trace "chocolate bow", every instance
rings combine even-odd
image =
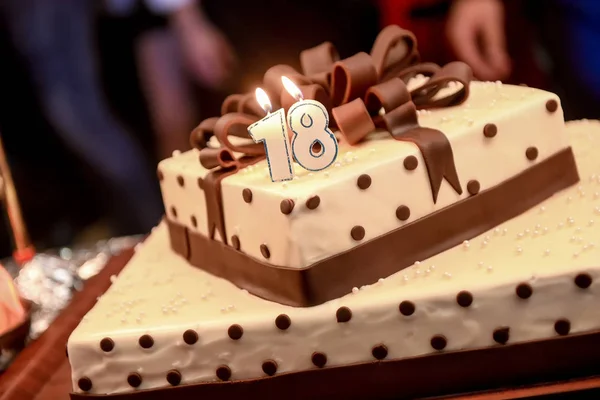
[[[464,63],[454,62],[442,67],[429,63],[418,64],[419,57],[415,38],[411,33],[396,26],[389,26],[382,31],[375,42],[371,54],[361,53],[340,61],[332,45],[327,43],[301,53],[301,60],[304,71],[315,81],[326,83],[326,88],[330,95],[333,119],[342,137],[351,145],[358,143],[377,128],[386,129],[395,140],[409,141],[417,145],[423,156],[429,178],[434,204],[437,199],[442,180],[446,179],[458,194],[462,193],[451,146],[446,136],[438,130],[420,127],[417,116],[417,109],[445,107],[461,104],[468,97],[470,81],[472,77],[471,69]],[[430,77],[424,84],[411,91],[406,87],[406,81],[418,74]],[[452,82],[462,85],[460,89],[445,95],[439,92]],[[287,107],[287,97],[284,93],[282,103]]]
[[[333,117],[329,123],[338,129],[342,138],[353,146],[378,128],[387,130],[395,140],[414,142],[422,154],[428,173],[434,204],[437,198],[444,177],[458,194],[462,193],[451,146],[446,136],[439,130],[422,127],[418,124],[417,109],[422,109],[455,106],[465,101],[469,93],[469,83],[472,77],[471,69],[465,63],[453,62],[442,67],[429,63],[420,63],[416,40],[413,34],[396,26],[387,26],[378,36],[370,54],[360,53],[341,61],[334,46],[328,42],[302,52],[300,58],[303,74],[286,65],[273,66],[264,74],[263,88],[267,91],[275,109],[282,107],[287,110],[296,100],[283,88],[281,77],[286,76],[297,84],[305,99],[314,99],[324,104]],[[263,143],[253,143],[246,128],[264,116],[264,112],[258,104],[253,93],[230,95],[222,105],[222,117],[205,119],[191,134],[191,144],[200,150],[200,162],[207,169],[220,167],[207,176],[219,188],[206,190],[208,214],[210,237],[217,228],[222,238],[226,242],[220,197],[220,179],[264,158],[265,154]],[[409,91],[405,82],[419,74],[428,77],[421,86]],[[462,85],[460,89],[445,95],[442,91],[453,82]],[[248,140],[243,144],[231,143],[229,136]],[[210,146],[211,136],[216,136],[219,146]]]

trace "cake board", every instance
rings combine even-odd
[[[110,285],[110,277],[120,272],[134,252],[127,251],[113,258],[102,272],[88,281],[83,291],[77,293],[71,303],[44,334],[24,350],[6,372],[0,376],[0,400],[44,400],[49,399],[68,400],[71,390],[70,366],[64,351],[68,337],[83,316],[94,304],[96,300]],[[531,398],[569,393],[575,396],[577,392],[593,389],[600,389],[600,374],[593,376],[581,376],[575,379],[546,382],[541,379],[535,384],[475,392],[468,394],[453,394],[435,398],[447,400],[487,400]]]

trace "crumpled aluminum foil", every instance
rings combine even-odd
[[[3,261],[3,265],[16,277],[15,282],[22,296],[26,299],[34,303],[30,339],[34,339],[40,336],[50,325],[59,314],[69,303],[75,291],[81,290],[85,281],[99,273],[104,267],[110,258],[124,250],[131,248],[143,240],[143,235],[115,238],[99,242],[89,248],[64,248],[37,254],[34,258],[19,269],[12,260]]]

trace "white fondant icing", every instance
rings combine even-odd
[[[467,182],[477,180],[482,191],[497,185],[538,162],[568,147],[561,107],[554,113],[547,112],[545,104],[550,98],[559,101],[556,95],[536,89],[486,82],[472,82],[470,97],[460,106],[419,112],[420,125],[444,131],[451,143],[463,194],[458,194],[443,180],[437,203],[433,203],[429,180],[423,159],[417,147],[412,143],[392,140],[387,133],[376,134],[366,141],[355,146],[340,144],[337,160],[334,165],[322,171],[310,172],[295,165],[296,176],[293,181],[275,183],[271,181],[266,160],[246,168],[222,181],[224,216],[228,241],[233,234],[239,236],[242,252],[265,262],[260,250],[260,244],[267,244],[270,251],[269,263],[294,268],[302,268],[351,248],[468,197]],[[168,218],[188,226],[193,231],[207,234],[205,197],[195,181],[209,173],[198,163],[199,151],[193,150],[161,162],[159,168],[165,176],[161,185]],[[281,201],[288,198],[295,200],[295,207],[291,215],[283,215],[280,210]],[[410,219],[403,222],[395,218],[395,210],[402,204],[410,208]],[[372,184],[366,191],[357,188],[357,178],[364,173],[371,175]],[[362,241],[354,241],[349,233],[356,224],[364,227],[366,234]],[[408,172],[402,163],[410,154],[418,158],[418,168]],[[321,201],[318,209],[310,210],[305,207],[306,199],[318,194]],[[494,123],[499,133],[493,138],[486,138],[483,133],[484,125]],[[539,152],[537,160],[531,161],[525,156],[526,148],[536,146]],[[244,202],[241,192],[246,188],[252,189],[253,199],[251,205]],[[176,181],[181,174],[187,185],[182,189]],[[416,78],[410,87],[422,84],[425,80]],[[191,215],[197,219],[197,228],[191,224]],[[170,211],[173,206],[178,210],[176,219]]]
[[[140,389],[167,387],[166,373],[174,367],[182,373],[182,384],[217,380],[215,370],[225,363],[232,369],[232,379],[263,377],[262,363],[269,359],[277,361],[279,373],[312,369],[311,356],[315,350],[327,354],[327,366],[342,365],[373,360],[372,347],[381,343],[388,347],[388,360],[435,353],[429,341],[433,335],[445,335],[448,343],[445,351],[479,348],[495,345],[492,335],[496,327],[510,327],[509,344],[555,337],[554,322],[567,317],[573,334],[600,329],[600,217],[600,162],[596,153],[600,145],[600,123],[583,121],[569,124],[567,128],[582,178],[581,183],[557,194],[534,209],[475,238],[369,286],[358,288],[342,298],[312,308],[293,308],[257,298],[227,282],[193,267],[170,250],[166,226],[158,227],[70,337],[68,345],[74,390],[79,391],[77,380],[85,376],[92,380],[92,393],[112,393],[133,391],[126,382],[128,373],[138,372],[143,380]],[[464,289],[470,291],[475,299],[467,309],[457,305],[456,294]],[[524,281],[533,287],[533,294],[527,301],[517,297],[514,288]],[[573,279],[584,271],[594,279],[589,289],[579,289]],[[405,299],[414,303],[417,311],[410,317],[402,316],[397,306]],[[341,305],[352,309],[352,319],[346,323],[336,322],[336,311]],[[287,314],[291,319],[291,327],[283,332],[274,325],[279,314]],[[228,337],[227,330],[234,323],[244,328],[242,339],[235,341]],[[145,334],[153,335],[155,345],[148,351],[139,347],[138,338]],[[191,346],[184,343],[182,336],[187,329],[197,330],[199,341]],[[115,347],[111,353],[103,353],[98,344],[105,336],[114,339]],[[535,143],[545,155],[549,140]]]

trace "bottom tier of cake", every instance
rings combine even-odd
[[[593,222],[600,217],[600,160],[594,153],[600,146],[600,123],[583,121],[569,125],[570,138],[582,179],[581,185],[565,190],[526,213],[482,235],[369,286],[354,289],[351,294],[315,307],[297,309],[257,298],[227,282],[195,268],[171,251],[165,224],[157,227],[113,284],[71,336],[68,346],[74,390],[73,398],[192,398],[240,395],[246,398],[265,398],[276,393],[287,398],[311,397],[378,398],[400,394],[408,397],[536,380],[542,373],[547,378],[576,376],[598,371],[600,324],[600,225]]]

